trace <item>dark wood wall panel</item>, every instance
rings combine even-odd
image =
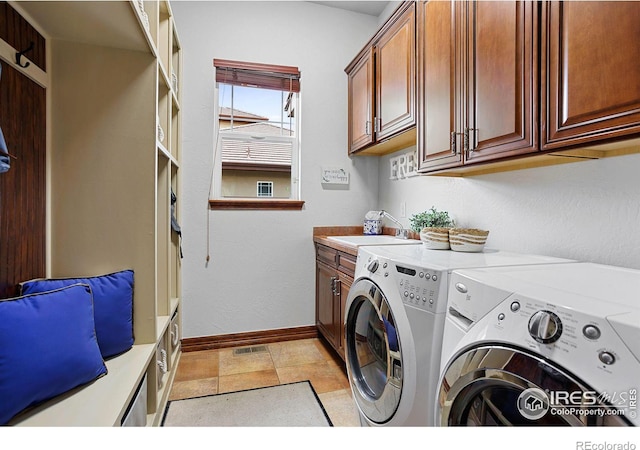
[[[24,55],[32,62],[46,72],[46,39],[41,35],[10,5],[5,1],[0,1],[0,38],[17,50],[22,51],[28,48],[32,41],[35,48]]]
[[[0,81],[0,124],[10,153],[18,158],[11,160],[11,167],[8,172],[0,174],[0,298],[7,298],[17,294],[16,284],[32,278],[45,276],[46,262],[46,90],[6,63],[0,62],[3,66]]]

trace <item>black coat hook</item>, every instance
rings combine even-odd
[[[27,68],[30,64],[28,61],[23,65],[21,61],[22,56],[26,54],[28,52],[34,49],[34,43],[35,42],[31,41],[29,47],[21,52],[17,52],[16,55],[16,64],[23,68]]]

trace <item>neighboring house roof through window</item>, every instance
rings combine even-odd
[[[223,139],[222,154],[222,160],[223,168],[227,168],[231,164],[236,166],[241,165],[249,165],[256,166],[256,170],[260,165],[264,170],[273,169],[277,169],[290,170],[291,164],[291,145],[287,143],[259,142],[250,142],[227,139]]]
[[[219,121],[230,121],[233,114],[233,122],[247,122],[251,123],[268,121],[269,119],[265,117],[248,112],[243,111],[236,109],[228,108],[230,107],[221,106],[219,112]]]
[[[290,142],[279,142],[254,140],[248,141],[222,137],[221,161],[224,169],[246,169],[280,171],[291,171],[292,146]],[[286,136],[292,136],[292,131],[267,123],[253,123],[235,127],[234,130],[246,134]]]
[[[268,123],[251,123],[237,126],[234,126],[233,130],[238,133],[255,134],[260,134],[272,136],[293,136],[293,131],[282,127]]]

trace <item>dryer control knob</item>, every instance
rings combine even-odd
[[[367,268],[370,272],[374,273],[378,269],[379,263],[377,259],[373,259],[368,265]]]
[[[583,327],[583,335],[588,339],[592,340],[596,340],[600,338],[601,334],[601,332],[599,328],[595,325],[590,324]]]
[[[538,342],[546,344],[555,342],[559,339],[562,333],[562,323],[559,317],[551,311],[541,310],[534,313],[529,321],[528,327],[530,335]]]
[[[613,365],[616,359],[614,355],[610,352],[606,351],[601,351],[598,356],[599,356],[600,361],[607,365]]]

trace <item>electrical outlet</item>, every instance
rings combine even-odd
[[[406,202],[404,201],[402,201],[400,205],[400,217],[405,218],[406,218]]]

